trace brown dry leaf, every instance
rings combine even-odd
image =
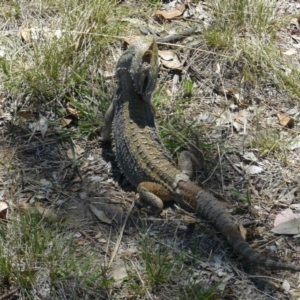
[[[59,222],[63,219],[60,217],[51,210],[53,209],[45,208],[44,208],[40,202],[33,203],[29,203],[27,199],[20,202],[19,203],[19,208],[24,211],[25,211],[31,215],[37,215],[41,217],[42,219],[51,223]]]
[[[23,26],[20,31],[21,37],[24,43],[29,43],[35,40],[37,41],[38,40],[41,38],[41,34],[39,29],[35,28],[28,28],[24,26]]]
[[[28,120],[29,119],[35,118],[34,117],[34,113],[32,111],[28,110],[21,110],[23,111],[18,111],[17,114],[18,117],[21,117]]]
[[[105,223],[110,224],[112,223],[112,220],[109,219],[104,212],[96,208],[94,205],[90,204],[89,207],[92,212],[100,221]]]
[[[278,112],[277,114],[280,124],[281,125],[288,128],[293,128],[294,126],[294,119],[288,116],[286,113],[282,112]]]
[[[162,51],[158,51],[158,55],[160,56],[162,64],[166,67],[172,69],[177,69],[181,70],[182,69],[182,65],[178,58],[178,57],[174,51],[170,50],[160,50]]]
[[[165,19],[170,20],[182,15],[184,12],[186,7],[186,3],[185,2],[173,9],[168,11],[157,10],[155,9],[154,11],[155,15],[160,16],[161,16]]]
[[[72,119],[70,118],[65,118],[61,119],[61,126],[64,127],[68,126],[72,121]]]
[[[35,204],[35,208],[36,210],[43,219],[51,223],[53,223],[58,222],[62,220],[62,218],[58,216],[58,215],[54,213],[52,209],[48,208],[44,208],[40,202],[38,202]]]
[[[123,41],[129,45],[138,40],[142,37],[139,36],[128,36],[130,37],[125,37],[124,36]]]
[[[75,157],[74,157],[72,149],[67,150],[67,155],[69,159],[75,159],[83,153],[84,153],[84,149],[80,148],[82,147],[76,146],[74,147],[75,153]]]
[[[21,31],[20,32],[22,40],[26,43],[29,43],[31,40],[31,32],[30,28],[21,28]]]
[[[6,220],[8,208],[8,206],[6,202],[1,201],[0,204],[0,219],[5,220]]]
[[[82,170],[89,166],[90,163],[89,160],[86,160],[81,164],[80,169]]]
[[[240,111],[234,115],[234,120],[239,123],[243,125],[247,122],[248,113],[247,110],[244,110],[246,109]]]
[[[197,221],[197,219],[188,215],[184,215],[183,220],[183,221],[185,224],[186,225],[195,224]]]
[[[79,110],[76,108],[69,105],[70,106],[66,107],[66,110],[67,114],[77,119],[79,119]]]
[[[167,89],[166,92],[167,96],[170,97],[173,95],[171,90],[169,89]]]
[[[243,223],[239,223],[239,228],[241,235],[242,236],[245,241],[246,239],[247,232],[246,228],[241,224]]]

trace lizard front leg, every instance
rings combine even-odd
[[[108,109],[105,115],[104,119],[104,123],[102,128],[101,129],[101,135],[100,140],[104,142],[108,142],[111,141],[112,137],[112,126],[115,113],[115,100],[113,100]]]

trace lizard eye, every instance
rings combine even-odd
[[[150,63],[151,59],[151,50],[150,52],[149,50],[145,52],[143,56],[143,61],[149,63]]]

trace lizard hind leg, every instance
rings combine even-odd
[[[157,183],[153,182],[143,182],[138,185],[137,190],[139,192],[140,200],[141,203],[144,208],[142,209],[145,211],[152,214],[158,214],[162,211],[163,207],[163,202],[171,200],[171,196],[169,192],[161,185]]]
[[[179,157],[178,164],[180,171],[185,174],[191,179],[196,168],[200,168],[200,166],[199,162],[194,155],[190,152],[185,150],[181,152]]]

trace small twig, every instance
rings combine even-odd
[[[285,241],[291,248],[292,249],[295,251],[297,251],[297,250],[294,246],[290,244],[287,238],[285,238]]]
[[[180,40],[189,36],[195,32],[196,30],[196,28],[191,28],[189,29],[184,31],[180,33],[176,34],[169,35],[165,37],[159,37],[157,38],[157,42],[158,44],[163,43],[174,43]]]
[[[265,243],[260,246],[257,247],[256,250],[263,248],[264,248],[268,245],[274,242],[280,238],[278,237],[277,239],[277,237]]]
[[[151,295],[148,290],[148,289],[145,284],[145,283],[140,275],[140,274],[132,261],[131,260],[132,265],[135,270],[135,272],[139,278],[140,281],[147,294],[149,298],[149,299],[153,299]]]
[[[218,167],[218,165],[216,165],[212,171],[209,177],[205,179],[202,183],[203,186],[204,184],[204,183],[210,180]]]
[[[195,219],[195,222],[201,222],[201,221],[195,217],[195,214],[190,213],[184,209],[179,206],[175,204],[174,207],[176,207],[176,209],[180,211],[186,215],[190,216],[190,217]]]
[[[276,277],[267,276],[253,275],[248,275],[249,278],[260,278],[271,279],[275,281],[277,281],[281,283],[282,283],[282,279],[274,278]]]
[[[96,245],[96,247],[102,251],[104,253],[109,256],[110,256],[110,254],[100,246],[99,245],[97,241],[96,241],[85,232],[81,230],[79,232],[83,235],[95,245]]]
[[[108,264],[108,268],[110,267],[118,251],[121,241],[125,227],[125,226],[135,204],[135,202],[133,201],[127,213],[126,217],[124,221],[118,237],[114,250],[111,256],[111,258]]]
[[[243,227],[246,227],[244,228],[255,225],[259,225],[262,223],[258,220],[253,220],[251,221],[244,222],[242,223]]]
[[[222,156],[220,155],[220,151],[219,144],[217,144],[218,148],[219,164],[220,164],[221,176],[221,180],[223,195],[224,193],[224,181],[223,176],[222,161]]]
[[[18,292],[19,288],[19,287],[14,289],[13,290],[6,293],[1,296],[0,295],[0,300],[3,300],[8,298],[17,292]]]
[[[234,170],[240,175],[244,177],[244,174],[230,161],[226,154],[224,154],[224,156],[227,161]]]

